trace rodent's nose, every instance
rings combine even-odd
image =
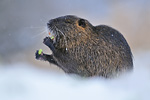
[[[48,21],[47,26],[51,26],[49,25],[52,24],[57,21],[54,20],[56,19],[52,19]]]
[[[47,26],[50,26],[50,23],[47,23]]]
[[[60,20],[56,18],[57,19],[52,19],[48,21],[47,26],[49,26],[49,27],[58,23],[59,21],[60,23]]]
[[[50,23],[47,23],[47,27],[50,28]]]
[[[54,19],[52,19],[48,21],[48,23],[52,23],[52,20]]]
[[[54,23],[54,19],[52,19],[48,21],[47,26],[49,26]]]

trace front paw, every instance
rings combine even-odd
[[[45,38],[44,38],[43,42],[46,46],[50,47],[53,43],[53,41],[49,38],[51,37],[47,37]]]
[[[38,50],[37,50],[35,54],[35,58],[38,60],[42,60],[43,58],[43,54],[42,49]]]

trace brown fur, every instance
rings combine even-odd
[[[54,53],[52,55],[54,59],[58,64],[59,67],[63,69],[66,73],[71,73],[86,77],[95,76],[100,76],[108,78],[115,77],[119,75],[122,73],[133,69],[132,54],[129,46],[122,34],[110,27],[104,25],[94,26],[91,24],[86,20],[75,16],[69,16],[71,15],[67,16],[59,17],[58,18],[50,20],[48,24],[48,28],[55,34],[60,38],[54,43],[55,51],[51,51]]]

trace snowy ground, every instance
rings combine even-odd
[[[107,80],[99,78],[86,79],[78,78],[80,77],[68,76],[69,75],[55,73],[48,71],[38,69],[29,64],[19,63],[20,64],[6,65],[0,66],[0,100],[150,100],[150,63],[149,61],[150,53],[140,54],[140,53],[134,58],[135,62],[134,65],[136,66],[134,72],[127,75],[125,75],[117,79],[111,80]]]

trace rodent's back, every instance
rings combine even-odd
[[[116,73],[118,74],[128,71],[132,70],[133,68],[132,53],[130,48],[127,42],[121,33],[114,29],[108,26],[104,25],[100,25],[95,27],[98,35],[99,35],[100,44],[99,51],[103,52],[99,55],[103,55],[104,56],[103,60],[100,58],[103,62],[104,63],[100,63],[102,67],[107,66],[105,70],[107,74],[106,75],[107,77],[111,77],[113,73],[115,73],[114,76]],[[109,74],[110,72],[110,76]],[[101,49],[102,48],[104,49]]]

